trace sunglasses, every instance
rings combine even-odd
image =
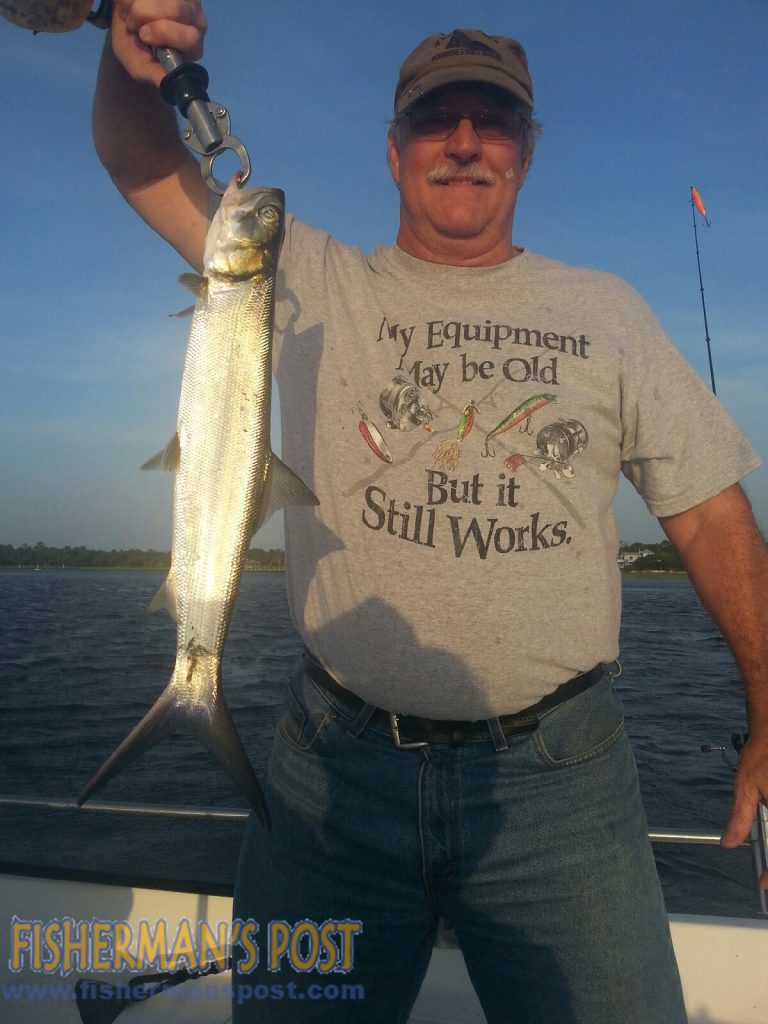
[[[454,133],[462,120],[469,119],[477,136],[483,141],[500,142],[513,141],[519,137],[523,125],[528,119],[513,110],[477,110],[465,112],[426,106],[418,106],[401,115],[400,119],[409,118],[411,132],[416,136],[439,140],[447,139]]]

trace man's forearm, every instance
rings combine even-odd
[[[721,838],[721,846],[736,848],[749,836],[759,800],[768,804],[768,600],[768,551],[755,523],[749,503],[740,486],[734,485],[715,497],[679,515],[660,519],[661,524],[680,554],[701,600],[722,632],[736,660],[745,689],[750,738],[741,753],[734,779],[734,799],[730,817]],[[768,889],[768,870],[760,878],[761,887]]]
[[[99,69],[93,107],[93,137],[98,156],[122,194],[129,198],[131,193],[177,172],[180,165],[193,159],[180,140],[174,111],[162,98],[155,85],[133,80],[114,56],[110,36],[106,38]]]
[[[196,270],[201,270],[208,219],[209,192],[201,177],[199,164],[180,140],[174,109],[163,101],[157,86],[163,72],[152,58],[150,48],[134,41],[121,22],[114,22],[106,41],[99,69],[93,109],[93,136],[98,155],[121,194],[150,227],[171,244]],[[146,63],[147,72],[155,75],[156,81],[129,73],[115,55],[112,44],[118,40],[124,49],[133,44],[135,51],[129,54]]]
[[[768,735],[768,550],[756,526],[748,500],[739,486],[735,485],[708,501],[679,515],[660,519],[661,525],[680,554],[700,599],[720,629],[735,658],[744,684],[750,730]]]

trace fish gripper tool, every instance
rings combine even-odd
[[[176,106],[184,120],[181,131],[186,146],[201,156],[201,174],[210,190],[220,195],[224,193],[227,184],[218,180],[213,173],[213,164],[216,158],[226,151],[233,151],[240,162],[239,185],[244,185],[250,177],[251,169],[250,159],[243,143],[230,133],[231,123],[228,111],[221,104],[210,101],[207,92],[209,78],[206,69],[199,64],[184,61],[180,53],[172,48],[160,47],[153,51],[166,73],[160,85],[161,95],[171,105]]]

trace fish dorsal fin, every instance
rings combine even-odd
[[[252,533],[256,533],[258,530],[275,511],[290,506],[311,506],[319,504],[319,500],[300,478],[272,452],[268,464],[259,512],[253,523]]]
[[[169,574],[154,597],[148,608],[148,612],[153,613],[161,609],[165,609],[175,621],[178,621],[178,615],[176,591],[175,584],[172,576],[169,572]]]
[[[158,469],[170,472],[174,472],[178,470],[180,462],[180,443],[178,433],[175,433],[169,442],[166,448],[157,453],[144,463],[140,468],[143,470],[156,470]]]
[[[208,292],[208,281],[206,277],[191,272],[187,272],[179,275],[178,279],[179,283],[197,298],[203,302],[207,302]]]

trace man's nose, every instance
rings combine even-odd
[[[462,160],[469,160],[478,156],[482,148],[482,143],[474,128],[470,115],[464,115],[460,119],[455,129],[445,142],[446,154],[454,156]]]

